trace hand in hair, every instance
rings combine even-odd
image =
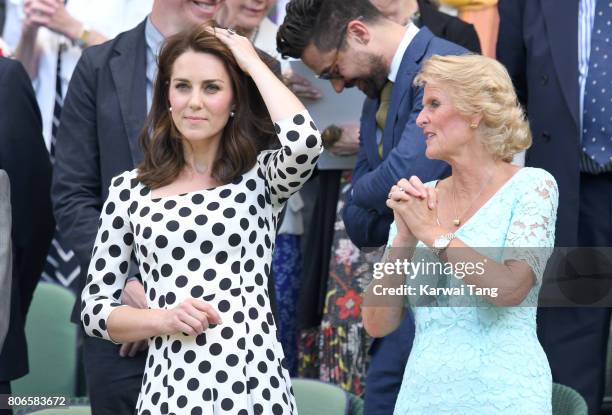
[[[228,47],[234,56],[240,68],[247,74],[252,75],[253,69],[258,65],[265,65],[256,51],[253,45],[249,39],[231,30],[220,28],[208,28],[207,30],[212,33],[223,43]]]

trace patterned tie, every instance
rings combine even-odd
[[[386,121],[391,100],[393,85],[393,81],[387,81],[382,90],[380,94],[380,104],[375,116],[377,125],[380,130],[384,131]],[[379,155],[382,160],[383,152],[383,143],[381,137],[381,142],[379,143],[378,148]]]
[[[612,160],[612,73],[612,22],[612,2],[608,0],[599,0],[597,3],[591,39],[591,48],[588,72],[585,89],[584,99],[583,138],[583,151],[593,160],[603,167]]]
[[[57,226],[46,260],[42,275],[43,280],[49,282],[58,283],[78,293],[80,287],[77,280],[81,269],[74,252],[69,248]],[[50,148],[50,157],[53,164],[55,153],[57,135],[63,103],[62,84],[61,70],[62,62],[62,53],[66,50],[67,46],[61,38],[60,41],[56,65],[55,92],[55,100],[53,113]]]
[[[55,92],[55,98],[53,114],[51,136],[50,151],[51,161],[54,162],[57,133],[60,121],[61,111],[63,107],[62,81],[61,78],[61,60],[62,54],[66,47],[66,45],[60,40],[58,51],[56,67]]]

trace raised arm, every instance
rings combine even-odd
[[[243,71],[251,76],[257,86],[264,101],[271,118],[275,122],[294,116],[295,114],[305,110],[304,105],[294,94],[273,72],[261,59],[257,53],[253,45],[249,39],[230,30],[216,28],[211,30],[232,52],[238,64]]]
[[[214,30],[217,37],[229,47],[242,70],[251,76],[258,88],[272,120],[274,121],[276,133],[282,145],[279,150],[262,153],[257,161],[263,168],[270,189],[271,203],[278,210],[287,199],[300,188],[309,178],[322,150],[322,143],[319,131],[301,102],[270,69],[259,57],[250,41],[246,38],[227,30],[218,28]]]

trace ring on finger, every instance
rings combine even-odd
[[[236,31],[232,28],[228,28],[227,31],[230,36],[232,36],[236,34]]]

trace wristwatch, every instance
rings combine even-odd
[[[437,237],[433,242],[431,248],[432,252],[438,256],[448,247],[452,240],[456,238],[455,233],[446,233],[448,234],[443,234]]]
[[[84,49],[88,46],[88,42],[91,31],[89,27],[83,24],[80,34],[78,38],[74,39],[73,43],[74,45],[80,47],[78,48]]]

